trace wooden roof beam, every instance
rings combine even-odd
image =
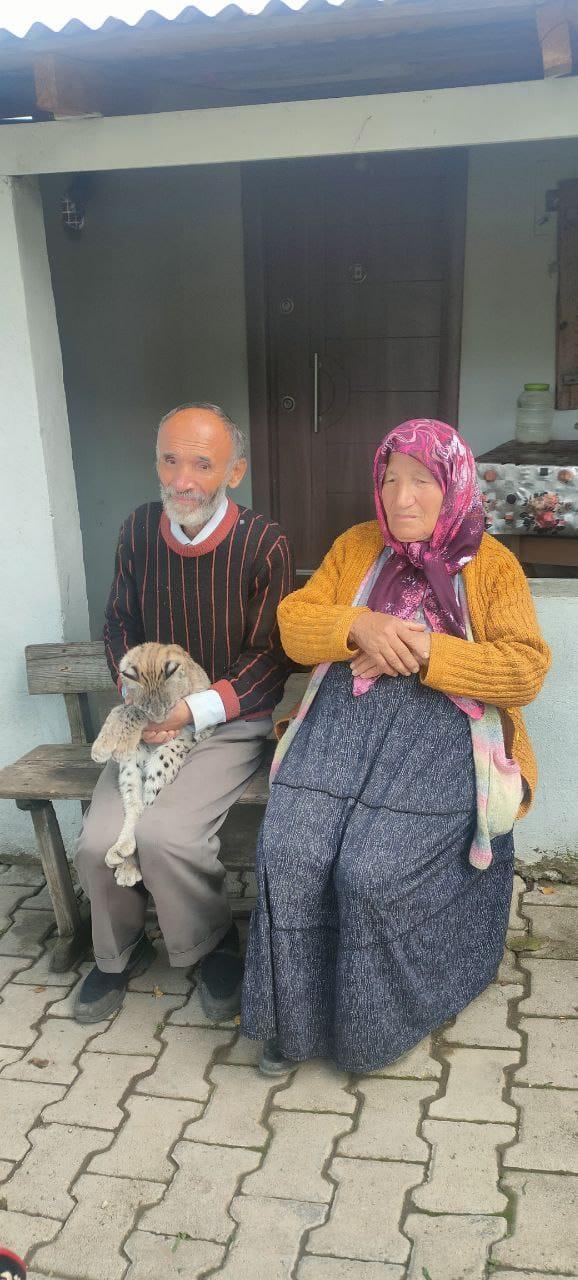
[[[571,27],[571,20],[574,16],[575,6],[570,7],[565,0],[546,0],[536,11],[537,30],[541,49],[544,78],[559,77],[572,75],[574,68]]]
[[[55,119],[61,119],[98,116],[102,114],[104,88],[95,65],[86,63],[58,55],[46,54],[37,56],[34,60],[34,76],[36,103],[39,110],[51,113]]]

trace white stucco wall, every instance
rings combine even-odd
[[[62,699],[27,695],[24,650],[26,645],[88,636],[88,620],[81,540],[60,356],[40,200],[34,179],[0,180],[0,279],[2,283],[2,305],[0,312],[0,454],[3,461],[0,470],[0,768],[44,741],[67,741],[69,733]],[[30,815],[18,811],[12,801],[0,801],[0,855],[35,851]],[[58,810],[66,840],[70,845],[81,814],[78,805],[64,805]]]
[[[555,381],[557,216],[545,212],[546,192],[565,179],[578,177],[578,139],[574,140],[477,148],[470,151],[460,399],[460,425],[477,454],[514,436],[516,397],[526,381]],[[577,412],[555,413],[554,436],[578,439],[574,426],[578,418]]]
[[[574,876],[578,875],[578,789],[576,782],[578,755],[578,607],[578,580],[535,579],[531,584],[540,624],[552,651],[552,665],[541,693],[535,703],[525,709],[524,713],[538,761],[539,783],[534,809],[516,828],[516,850],[518,858],[526,864],[572,859]]]
[[[154,464],[155,427],[162,414],[178,404],[195,398],[219,403],[247,430],[248,414],[240,170],[235,165],[223,167],[93,175],[86,199],[86,226],[78,241],[66,237],[60,222],[60,199],[68,183],[60,177],[43,179],[42,186],[49,253],[60,333],[73,453],[83,537],[92,635],[101,634],[103,611],[112,576],[114,551],[120,522],[138,504],[158,496]],[[251,503],[249,476],[237,492],[241,502]]]

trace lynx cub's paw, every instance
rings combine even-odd
[[[112,757],[117,741],[117,733],[112,731],[112,727],[105,724],[91,747],[91,756],[93,761],[97,763],[105,763]]]
[[[136,840],[127,839],[122,841],[118,841],[110,847],[105,856],[105,862],[107,866],[111,868],[120,866],[126,860],[130,859],[134,853],[136,848]]]
[[[115,877],[117,884],[122,887],[132,887],[138,882],[142,880],[142,876],[135,858],[131,856],[123,861],[122,865],[118,867],[115,872]]]

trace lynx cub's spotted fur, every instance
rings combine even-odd
[[[125,819],[117,840],[105,854],[106,865],[114,869],[118,885],[130,887],[142,878],[136,856],[135,826],[145,806],[152,804],[159,792],[176,778],[189,752],[195,743],[211,735],[212,728],[195,735],[194,724],[183,728],[175,738],[162,745],[149,745],[141,741],[141,733],[147,721],[163,723],[174,705],[184,697],[210,687],[210,681],[204,670],[177,644],[164,645],[150,642],[130,649],[120,662],[120,674],[132,701],[111,711],[92,747],[92,759],[102,764],[111,758],[119,763],[119,789],[122,797]]]

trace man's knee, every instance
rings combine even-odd
[[[103,832],[94,822],[90,822],[90,816],[88,814],[78,838],[74,855],[74,862],[82,884],[91,879],[100,869],[105,867],[105,855],[110,844],[103,837]]]

